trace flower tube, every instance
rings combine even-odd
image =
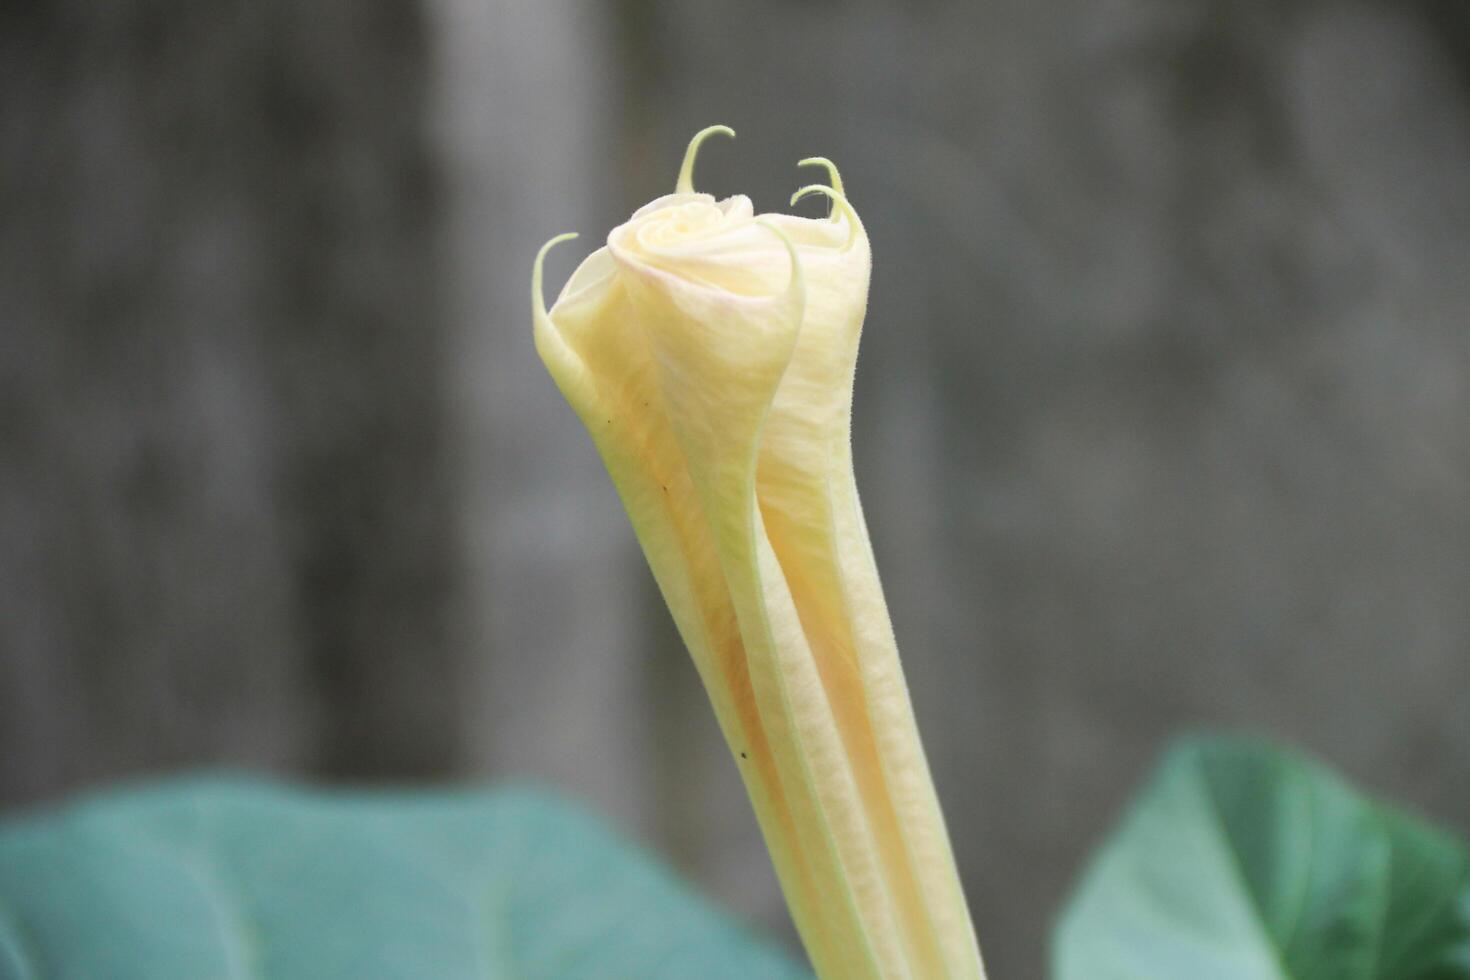
[[[693,190],[693,165],[701,141],[726,127],[710,127],[692,140],[674,194],[652,201],[617,229],[574,273],[549,312],[543,300],[542,263],[555,238],[538,253],[533,272],[534,337],[541,357],[601,453],[739,767],[794,921],[818,975],[824,978],[983,978],[980,956],[911,707],[855,484],[849,443],[853,380],[871,267],[868,238],[832,164],[819,158],[802,163],[827,167],[833,186],[812,185],[796,195],[825,194],[834,202],[830,219],[756,214],[743,195],[719,201]]]

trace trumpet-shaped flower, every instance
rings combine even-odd
[[[674,192],[641,208],[574,272],[549,312],[543,300],[542,265],[550,241],[534,262],[533,301],[536,349],[589,432],[617,488],[656,581],[696,666],[748,791],[791,913],[817,972],[822,978],[983,978],[983,967],[908,695],[854,479],[849,440],[853,382],[871,267],[870,243],[834,166],[820,158],[801,162],[827,167],[831,183],[798,191],[832,198],[829,219],[755,214],[748,197],[715,198],[693,191],[692,169],[701,141],[726,127],[710,127],[692,140]]]

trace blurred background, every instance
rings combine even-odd
[[[638,204],[670,189],[688,136],[717,121],[741,134],[706,146],[698,185],[781,210],[809,154],[834,158],[871,233],[876,265],[856,402],[859,481],[923,730],[993,975],[1040,976],[1046,930],[1070,882],[1170,735],[1195,726],[1247,729],[1287,739],[1449,826],[1470,832],[1470,60],[1470,8],[1460,0],[931,0],[840,3],[833,0],[253,0],[34,0],[0,6],[0,807],[26,807],[108,781],[210,765],[354,782],[537,779],[590,802],[748,919],[791,935],[737,775],[595,453],[532,351],[528,294],[531,255],[554,232],[585,233],[551,260],[553,284]]]

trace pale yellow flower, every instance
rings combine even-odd
[[[831,219],[755,214],[748,197],[715,198],[692,190],[692,165],[703,138],[726,127],[710,127],[692,140],[674,193],[641,208],[577,269],[548,313],[542,296],[542,261],[553,240],[538,254],[532,279],[536,345],[551,374],[594,438],[709,696],[747,787],[790,910],[818,974],[824,978],[983,978],[980,956],[916,726],[856,489],[850,450],[850,416],[855,365],[872,264],[867,236],[833,166],[825,160],[833,185],[804,188],[833,200]]]

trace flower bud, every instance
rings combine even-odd
[[[867,235],[827,160],[832,185],[805,188],[833,199],[830,219],[755,214],[749,198],[719,200],[693,191],[693,162],[701,140],[725,127],[710,127],[692,140],[675,192],[640,209],[576,270],[549,312],[541,295],[544,247],[532,273],[535,338],[539,354],[601,453],[742,774],[795,923],[819,976],[826,978],[984,978],[979,953],[916,726],[853,477],[849,435],[853,380],[872,264]]]

